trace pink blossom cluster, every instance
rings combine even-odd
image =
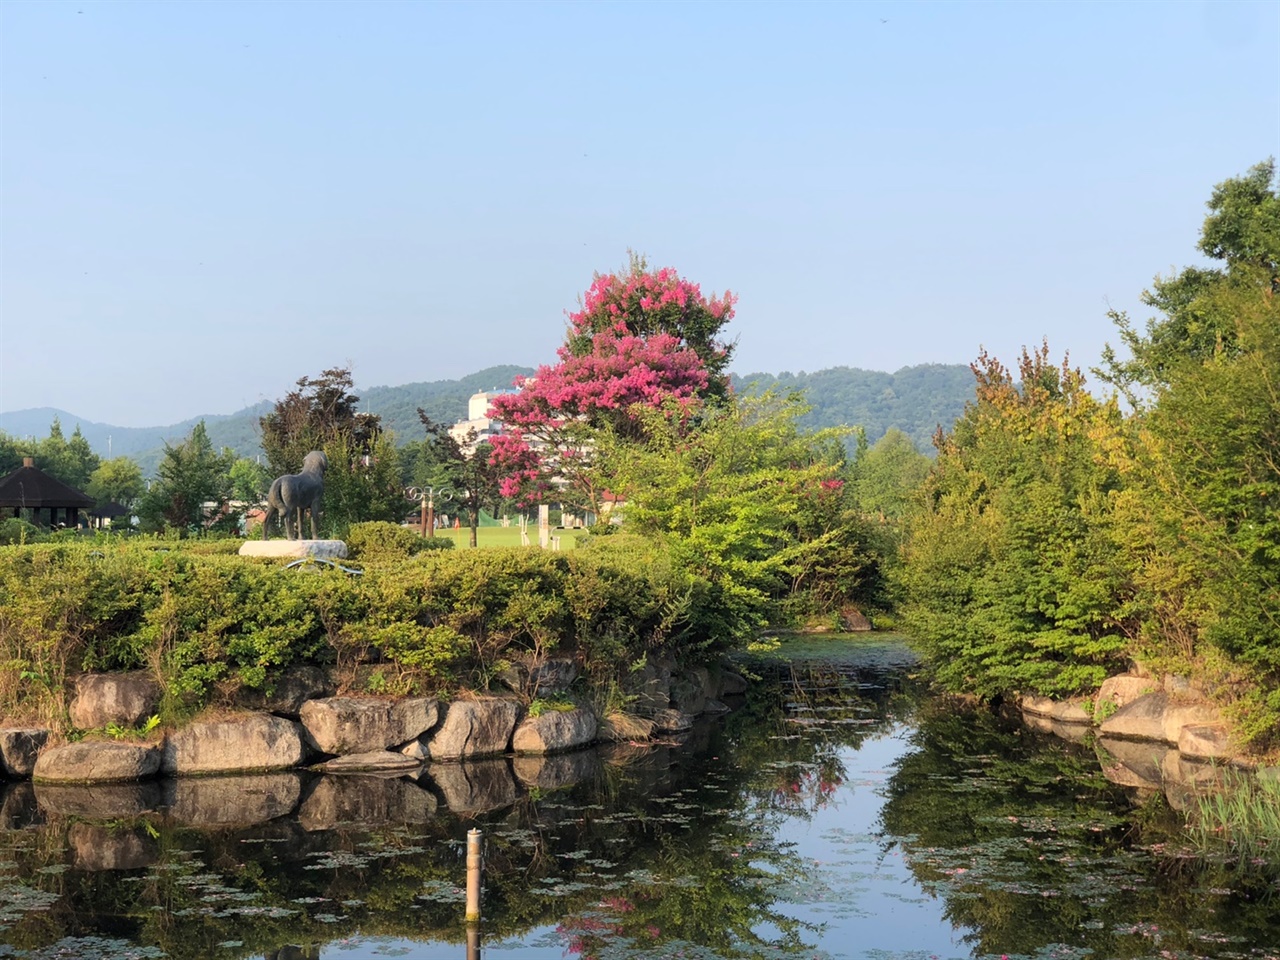
[[[715,322],[715,329],[732,318],[737,297],[727,290],[722,297],[703,298],[699,285],[680,277],[673,268],[668,267],[653,271],[634,271],[626,275],[608,274],[598,276],[584,295],[582,310],[567,314],[573,331],[578,334],[597,332],[611,320],[624,320],[634,333],[679,328],[678,319],[695,310],[704,312]]]

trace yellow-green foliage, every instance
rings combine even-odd
[[[479,551],[434,550],[412,557],[366,563],[362,577],[331,570],[287,569],[276,562],[183,548],[157,549],[153,543],[81,544],[65,543],[0,548],[0,715],[66,721],[66,680],[83,671],[146,669],[156,674],[166,689],[165,715],[170,719],[232,695],[239,687],[268,687],[282,666],[301,662],[337,665],[340,679],[353,684],[373,667],[384,689],[397,692],[433,689],[459,682],[481,684],[512,656],[562,651],[599,674],[618,670],[657,646],[679,655],[704,652],[717,639],[697,630],[697,577],[675,565],[662,547],[624,537],[603,539],[572,555],[516,548]]]

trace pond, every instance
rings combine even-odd
[[[1106,781],[1091,745],[1069,743],[926,693],[910,650],[895,638],[828,638],[793,643],[743,663],[758,678],[744,704],[681,738],[654,744],[623,744],[548,760],[510,759],[438,767],[420,780],[280,774],[106,788],[0,786],[0,957],[290,959],[468,956],[463,886],[465,832],[477,826],[486,834],[485,919],[470,954],[518,959],[780,958],[1280,958],[1280,869],[1190,854],[1163,802]]]

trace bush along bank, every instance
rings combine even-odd
[[[674,562],[661,543],[613,535],[582,550],[559,554],[519,549],[472,551],[398,549],[384,538],[352,559],[364,565],[363,576],[295,570],[218,550],[169,549],[151,542],[119,545],[46,544],[0,550],[0,729],[0,748],[8,775],[41,775],[40,759],[71,747],[90,760],[72,779],[130,779],[159,771],[186,772],[295,766],[334,756],[402,749],[431,758],[431,742],[467,704],[494,701],[512,725],[482,752],[546,752],[601,738],[632,738],[685,725],[721,692],[715,665],[721,652],[741,638],[712,632],[733,600],[720,585]],[[437,703],[432,723],[427,709],[389,732],[340,750],[308,727],[302,708],[335,695],[346,703]],[[182,761],[185,732],[202,724],[227,745],[228,760]],[[112,773],[97,771],[109,753],[127,766]],[[270,746],[265,756],[250,752],[248,740]],[[529,730],[517,738],[517,721]]]

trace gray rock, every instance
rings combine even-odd
[[[364,753],[343,755],[319,765],[319,769],[329,773],[363,773],[380,771],[404,773],[417,770],[422,762],[399,752],[383,751],[372,751]]]
[[[1069,701],[1060,701],[1041,696],[1030,695],[1020,698],[1019,705],[1024,713],[1032,714],[1062,722],[1087,724],[1091,723],[1091,716],[1080,703]]]
[[[1184,757],[1204,759],[1226,759],[1234,756],[1236,752],[1228,728],[1223,724],[1187,724],[1181,728],[1177,742],[1178,750]]]
[[[346,559],[348,552],[346,542],[339,540],[317,540],[248,540],[239,548],[239,555],[270,558],[299,559],[311,558],[333,560]]]
[[[168,779],[163,785],[164,804],[173,820],[184,825],[200,828],[253,825],[288,815],[296,809],[301,795],[303,775],[295,770],[259,774]]]
[[[69,709],[71,724],[78,729],[87,730],[104,728],[113,723],[126,727],[136,727],[158,713],[162,692],[159,684],[150,673],[140,672],[92,674],[82,676],[75,682],[75,694]]]
[[[328,754],[360,753],[381,750],[410,741],[423,735],[435,725],[438,714],[438,701],[430,698],[413,698],[395,701],[366,698],[335,697],[307,701],[300,709],[300,717],[308,739],[320,752]]]
[[[749,687],[748,681],[738,673],[722,667],[716,676],[715,695],[716,699],[723,699],[729,697],[745,695],[748,691]]]
[[[237,696],[237,703],[247,709],[274,713],[297,719],[303,704],[310,700],[332,696],[335,687],[326,672],[316,666],[297,664],[284,668],[271,686],[270,693],[259,690],[242,690]]]
[[[300,765],[308,754],[298,724],[290,720],[265,713],[254,713],[231,720],[194,723],[169,735],[164,747],[162,766],[165,773],[179,775],[286,769]]]
[[[1141,697],[1159,691],[1159,684],[1150,677],[1143,677],[1130,674],[1125,674],[1108,678],[1103,682],[1094,699],[1094,714],[1101,720],[1108,719],[1107,715]]]
[[[594,778],[601,771],[601,760],[596,750],[580,750],[575,752],[550,755],[524,755],[514,757],[511,762],[515,777],[524,786],[546,791],[560,789]]]
[[[26,778],[32,775],[39,752],[46,744],[50,734],[50,730],[39,728],[0,728],[0,767],[7,776],[18,778]]]
[[[301,805],[298,818],[303,829],[310,832],[348,827],[364,830],[389,824],[426,823],[435,817],[438,806],[435,796],[410,779],[357,776],[326,776],[319,779]]]
[[[655,731],[667,733],[683,731],[692,728],[694,718],[688,714],[676,709],[666,709],[655,713],[652,717]]]
[[[77,869],[93,872],[139,869],[153,865],[160,859],[159,842],[140,825],[129,828],[121,828],[81,822],[72,824],[68,830],[67,842],[72,854],[73,866]]]
[[[42,814],[47,817],[71,817],[101,821],[133,818],[157,809],[163,800],[161,788],[158,782],[85,784],[45,783],[36,781],[35,786],[36,801]]]
[[[840,612],[841,628],[846,632],[866,632],[874,629],[871,622],[859,609],[848,607]]]
[[[655,658],[647,661],[644,667],[627,675],[623,681],[624,692],[634,698],[628,709],[641,716],[649,716],[656,711],[669,709],[671,700],[672,664],[668,661]]]
[[[536,717],[525,716],[516,728],[512,738],[512,748],[516,753],[542,754],[566,751],[595,742],[598,725],[597,719],[591,710],[579,706],[570,711],[547,711]]]
[[[705,706],[704,714],[711,715],[720,715],[731,712],[731,708],[720,700],[714,699],[708,699]]]
[[[1142,696],[1121,708],[1101,724],[1100,730],[1106,736],[1154,740],[1177,744],[1184,726],[1219,722],[1221,714],[1214,708],[1200,703],[1183,703],[1175,701],[1162,691]]]
[[[670,690],[671,706],[683,713],[696,717],[705,711],[711,688],[709,672],[704,666],[687,667],[678,677],[673,677]]]
[[[45,749],[38,758],[33,771],[33,779],[38,782],[94,782],[135,781],[154,776],[159,770],[161,755],[160,747],[153,745],[142,745],[111,742],[84,741]]]
[[[433,763],[428,769],[428,774],[442,795],[449,810],[457,814],[476,814],[512,806],[521,794],[509,764],[505,758],[455,763]]]
[[[500,697],[474,700],[459,700],[449,704],[442,724],[428,742],[429,756],[435,761],[492,755],[506,752],[521,709],[518,702]]]

